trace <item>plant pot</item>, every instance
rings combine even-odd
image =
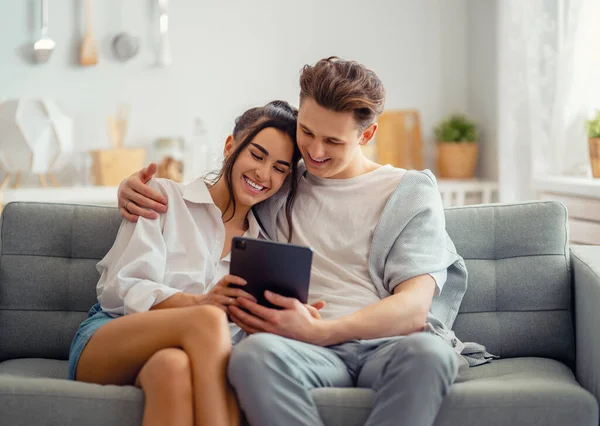
[[[438,156],[438,173],[441,178],[460,179],[464,179],[473,178],[477,163],[478,151],[478,147],[477,143],[471,142],[438,142],[437,146]]]
[[[590,161],[591,162],[592,174],[594,178],[600,178],[600,138],[588,138],[589,143]]]

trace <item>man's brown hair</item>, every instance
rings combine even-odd
[[[376,120],[383,110],[385,101],[385,90],[381,81],[375,73],[357,62],[343,60],[337,57],[330,57],[319,61],[314,65],[305,65],[302,70],[300,78],[300,102],[309,97],[313,99],[322,107],[338,112],[352,112],[361,132]]]

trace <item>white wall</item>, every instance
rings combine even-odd
[[[477,123],[481,129],[479,144],[480,150],[478,166],[476,173],[478,177],[495,180],[498,178],[498,163],[497,159],[498,147],[497,133],[498,99],[498,19],[497,0],[469,0],[467,7],[468,40],[467,45],[467,112]]]
[[[34,65],[24,59],[23,53],[38,36],[38,0],[0,0],[0,98],[23,97],[52,97],[76,119],[77,150],[81,151],[109,146],[105,122],[121,100],[133,106],[127,146],[148,145],[157,137],[167,135],[190,137],[194,116],[207,120],[211,143],[220,144],[232,127],[234,118],[247,107],[280,98],[297,104],[299,70],[301,66],[329,55],[336,55],[362,62],[377,72],[387,87],[387,108],[418,108],[422,113],[426,140],[431,144],[433,124],[451,111],[461,110],[472,104],[473,90],[466,90],[474,58],[467,56],[467,31],[473,24],[466,0],[372,0],[315,0],[293,1],[269,0],[175,0],[171,2],[170,33],[174,64],[168,69],[155,68],[152,41],[157,31],[155,0],[99,0],[95,2],[94,29],[100,48],[100,63],[91,69],[77,66],[78,49],[82,33],[82,0],[50,0],[50,34],[58,46],[47,65]],[[121,63],[111,57],[110,42],[113,36],[124,28],[142,38],[142,52],[130,62]],[[479,8],[470,3],[469,10]]]

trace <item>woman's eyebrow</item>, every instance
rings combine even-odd
[[[258,149],[265,155],[269,156],[269,153],[265,148],[258,144],[253,142],[251,142],[251,146],[252,145]],[[286,166],[291,168],[291,164],[289,162],[282,160],[277,160],[276,162]]]
[[[252,145],[261,151],[263,154],[268,156],[269,154],[269,153],[265,148],[260,145],[253,142],[251,142],[251,146]]]

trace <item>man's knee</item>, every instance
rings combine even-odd
[[[412,367],[432,371],[436,371],[452,381],[455,379],[458,373],[458,363],[457,356],[452,347],[439,337],[428,333],[415,333],[402,339],[397,343],[394,353],[395,357],[400,357],[402,362],[409,362]]]
[[[269,366],[272,366],[274,360],[278,359],[281,352],[281,342],[283,338],[276,335],[265,333],[259,333],[247,337],[234,347],[230,359],[228,367],[228,378],[234,387],[238,386],[242,380],[246,380],[253,376],[259,377],[267,372]]]

